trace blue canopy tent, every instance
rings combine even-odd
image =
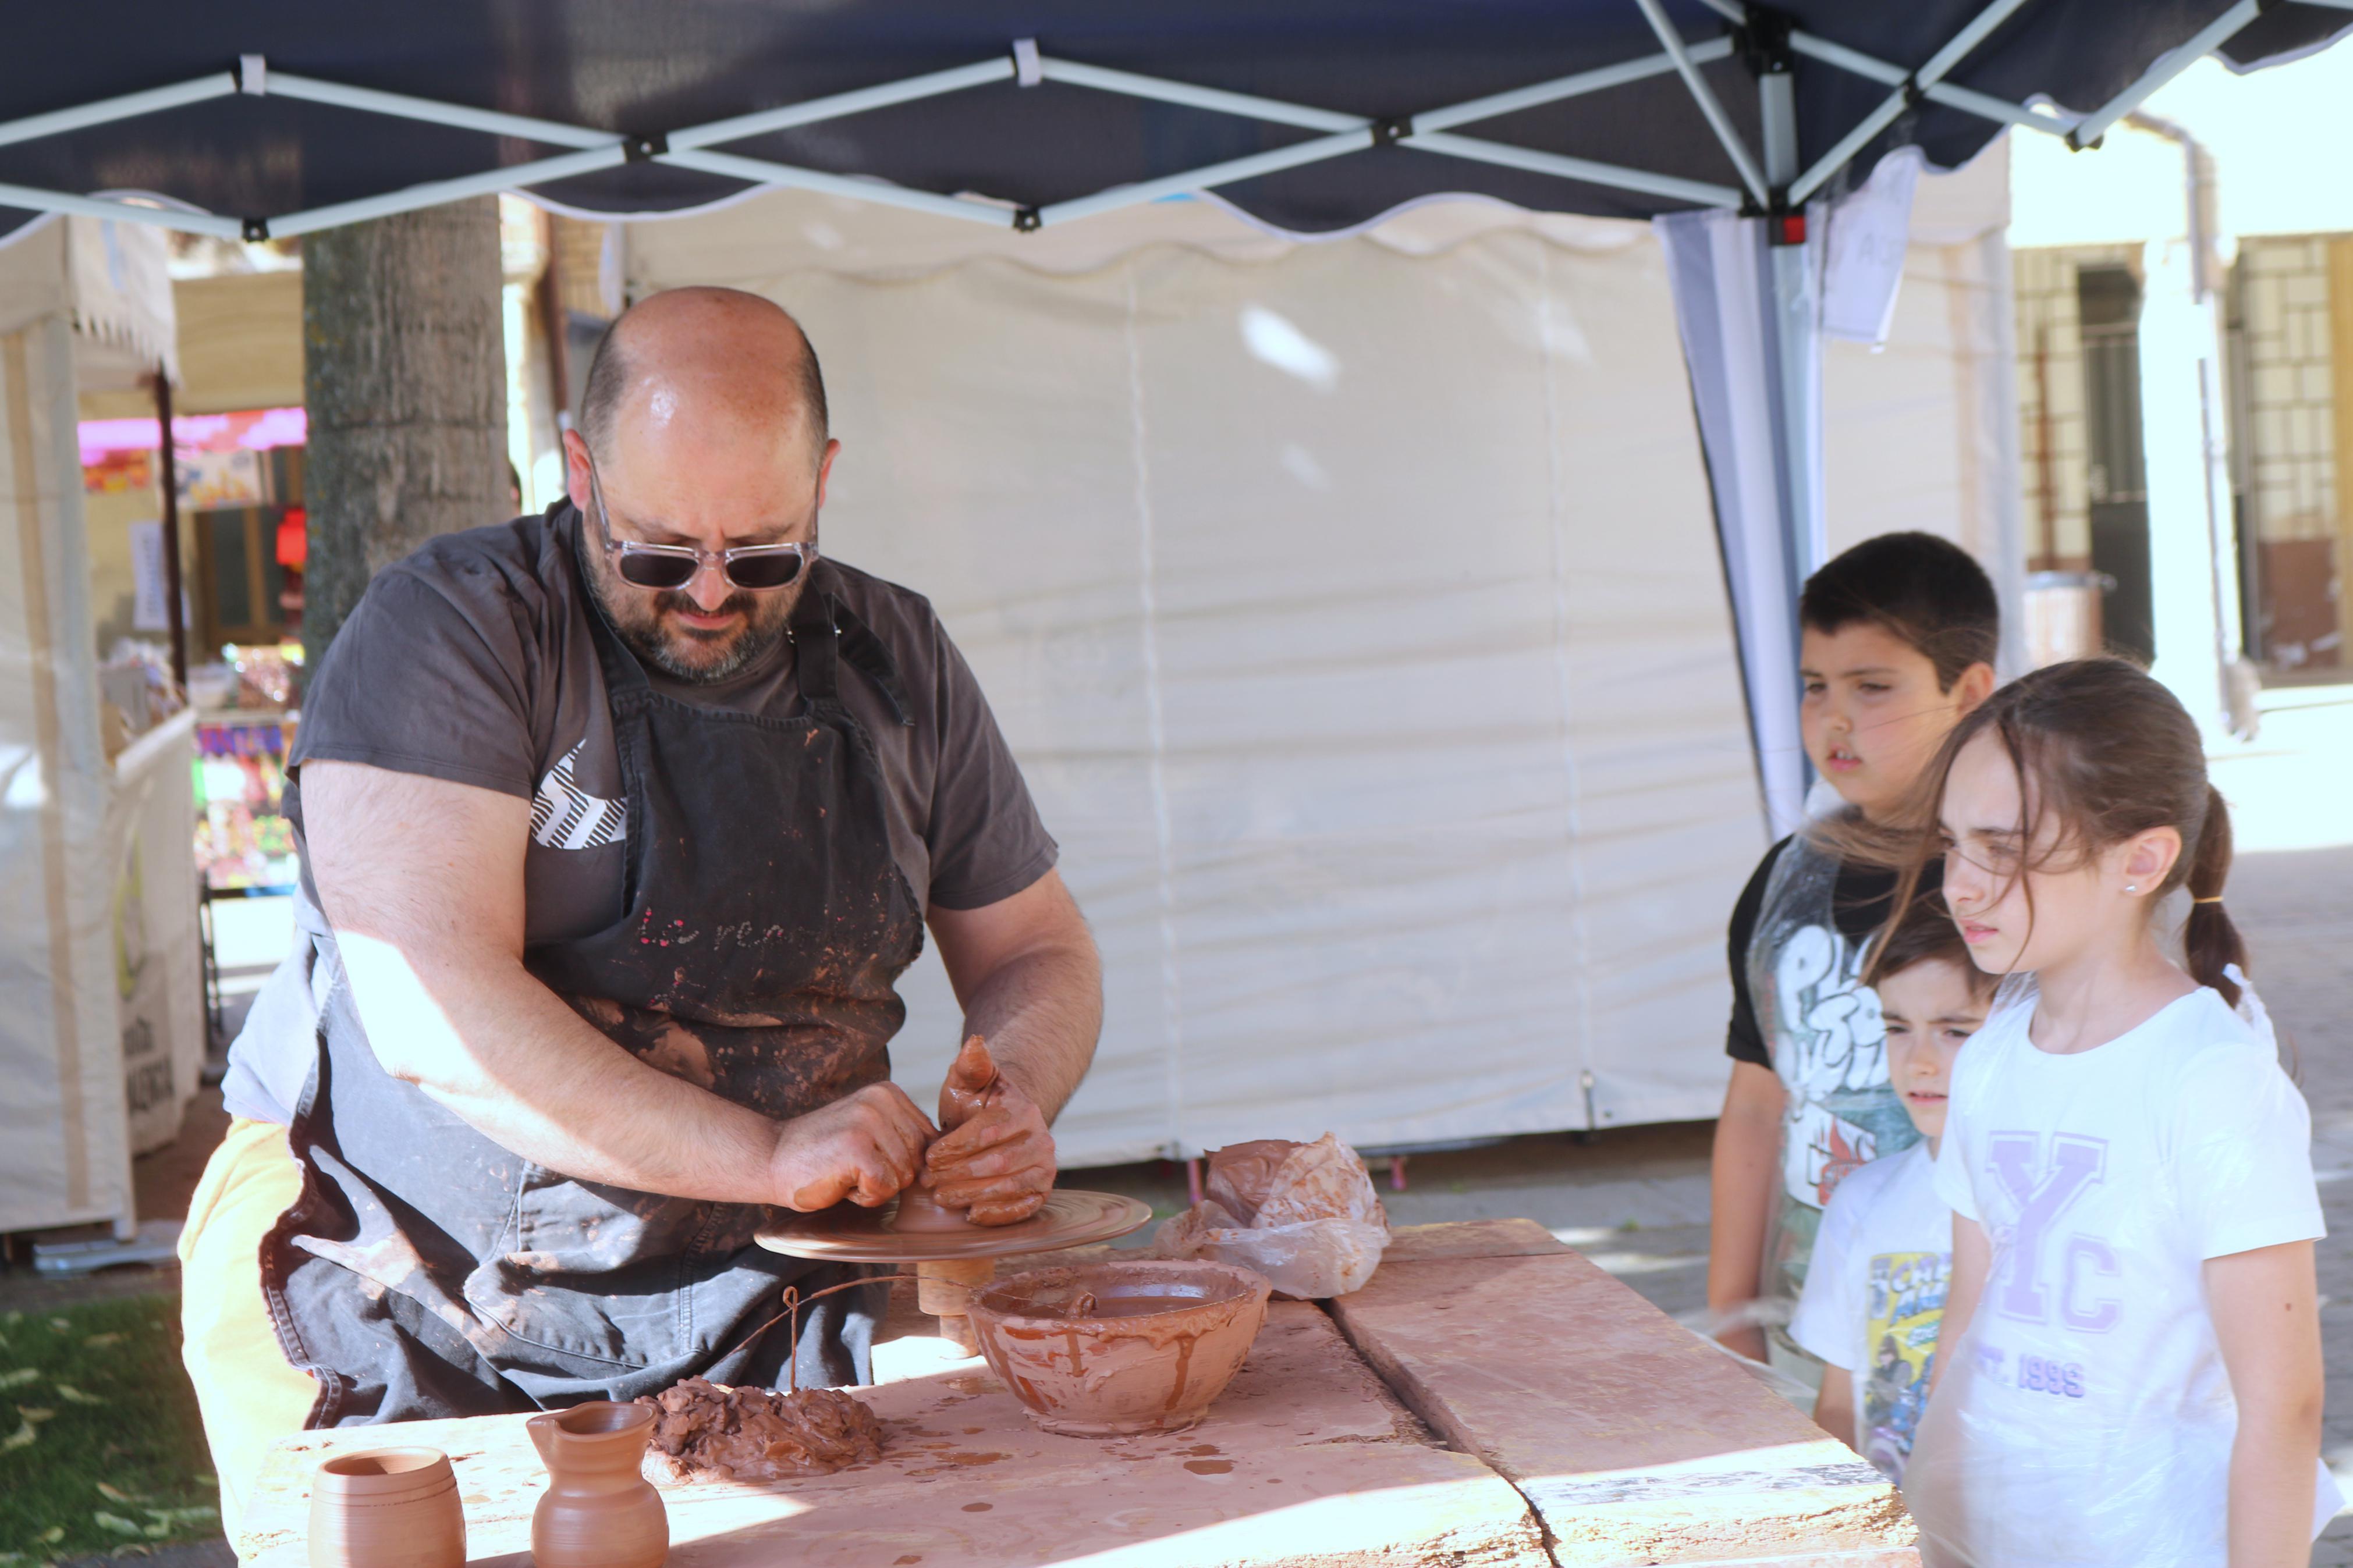
[[[671,4],[649,0],[432,0],[381,14],[269,0],[227,11],[126,5],[19,16],[0,70],[0,100],[32,111],[0,123],[0,237],[43,213],[83,214],[237,238],[296,235],[490,192],[519,190],[583,214],[646,216],[698,210],[760,186],[797,186],[1024,232],[1183,193],[1211,193],[1271,228],[1303,237],[1349,230],[1432,195],[1482,195],[1536,210],[1663,218],[1769,816],[1792,821],[1805,784],[1794,727],[1792,589],[1822,554],[1819,414],[1820,212],[1896,147],[1917,146],[1931,165],[1957,167],[2009,125],[2087,147],[2166,81],[2211,51],[2243,70],[2322,47],[2353,22],[2353,0],[1926,0],[1912,5],[1807,0],[1773,9],[1728,0],[1469,0],[1453,5],[1201,0],[1106,7],[1063,0],[851,6]]]

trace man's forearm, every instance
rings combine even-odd
[[[1009,1077],[1051,1121],[1068,1100],[1087,1071],[1099,1038],[1103,1016],[1100,961],[1090,939],[1078,940],[1037,949],[1004,963],[977,985],[966,1001],[965,1034],[983,1036],[1000,1071]]]
[[[412,1082],[492,1142],[536,1163],[572,1177],[638,1191],[712,1201],[774,1202],[766,1185],[778,1139],[778,1123],[644,1063],[591,1026],[518,964],[496,961],[423,973],[398,949],[379,939],[346,932],[339,942],[361,1017],[380,1062],[390,1075]]]

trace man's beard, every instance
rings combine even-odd
[[[596,603],[623,642],[638,658],[677,680],[694,685],[714,685],[739,674],[772,650],[786,634],[787,618],[807,580],[787,589],[755,594],[736,589],[721,606],[722,612],[743,614],[744,623],[725,634],[697,633],[670,619],[678,610],[697,608],[690,594],[682,590],[658,592],[647,597],[641,589],[621,596],[612,593],[597,563],[586,574]]]

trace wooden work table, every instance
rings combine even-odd
[[[860,1392],[891,1433],[881,1462],[827,1477],[765,1485],[710,1482],[665,1487],[676,1568],[914,1568],[1078,1563],[1095,1568],[1224,1564],[1374,1565],[1807,1564],[1809,1568],[1912,1568],[1914,1533],[1892,1487],[1752,1378],[1530,1221],[1498,1221],[1403,1228],[1367,1289],[1328,1305],[1275,1301],[1246,1366],[1200,1426],[1180,1434],[1099,1441],[1040,1433],[980,1361],[951,1360],[941,1341],[900,1342],[877,1351],[882,1384]],[[531,1513],[546,1479],[518,1415],[306,1433],[278,1445],[257,1484],[237,1547],[247,1564],[305,1565],[309,1476],[327,1456],[399,1442],[448,1451],[465,1501],[472,1562],[525,1564]]]

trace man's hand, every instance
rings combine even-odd
[[[1036,1214],[1052,1186],[1056,1172],[1054,1144],[1043,1110],[1025,1091],[997,1070],[980,1036],[968,1039],[950,1069],[940,1095],[940,1122],[945,1133],[931,1145],[925,1159],[927,1182],[943,1205],[965,1211],[972,1223],[984,1226],[1010,1225]]]
[[[931,1124],[901,1089],[886,1081],[870,1086],[781,1125],[770,1167],[770,1186],[777,1202],[800,1212],[815,1212],[846,1200],[871,1208],[891,1200],[913,1181],[934,1133]]]

